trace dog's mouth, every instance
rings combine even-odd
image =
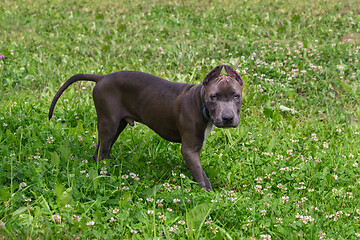
[[[239,125],[237,124],[216,124],[214,123],[215,126],[219,128],[235,128]]]

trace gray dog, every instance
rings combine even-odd
[[[121,71],[106,75],[80,74],[74,75],[63,84],[54,97],[49,112],[49,120],[51,119],[55,105],[61,95],[69,86],[75,82],[84,80],[96,82],[93,92],[93,98],[97,114],[98,142],[93,157],[95,161],[109,158],[111,148],[120,134],[129,123],[132,127],[135,121],[145,124],[168,141],[181,143],[181,153],[195,180],[207,191],[211,191],[212,187],[200,163],[200,152],[206,136],[214,126],[221,128],[237,127],[240,120],[240,111],[242,104],[242,98],[243,80],[235,70],[226,65],[220,65],[207,74],[202,84],[198,85],[171,82],[149,74],[133,71]],[[228,75],[220,75],[223,66]]]

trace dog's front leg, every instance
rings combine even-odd
[[[202,188],[203,188],[207,191],[213,191],[210,182],[203,169],[201,165],[200,159],[200,155],[201,147],[191,147],[189,146],[185,143],[183,143],[181,148],[181,152],[185,161],[189,168],[189,169],[193,176],[196,182],[198,182]]]

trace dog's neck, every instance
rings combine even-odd
[[[200,96],[202,108],[202,113],[204,118],[209,122],[211,122],[211,120],[207,110],[206,107],[205,103],[202,96],[203,96],[204,87],[203,85],[200,91]]]

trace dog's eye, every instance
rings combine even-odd
[[[212,100],[216,100],[218,98],[217,94],[213,94],[211,95],[210,96],[211,101]]]
[[[234,94],[233,97],[237,99],[241,97],[240,96],[239,94]]]

